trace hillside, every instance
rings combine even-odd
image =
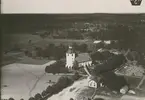
[[[65,89],[61,92],[57,94],[52,96],[53,97],[51,97],[46,100],[70,100],[68,99],[73,98],[75,100],[87,100],[87,98],[92,96],[94,92],[94,89],[92,88],[90,88],[86,85],[88,85],[87,83],[87,79],[84,79],[80,80],[76,82],[71,86]],[[116,95],[109,91],[110,90],[103,89],[99,89],[98,91],[97,89],[97,93],[95,97],[96,98],[104,98],[106,100],[130,100],[129,98],[131,98],[131,100],[143,100],[145,99],[145,97],[137,96],[125,95],[121,96],[123,95]],[[101,93],[102,93],[102,95],[97,95]]]

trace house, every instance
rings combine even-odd
[[[106,45],[112,44],[110,43],[112,42],[116,43],[118,41],[116,40],[103,40],[105,41],[101,40],[96,40],[92,43],[96,44],[101,43],[101,42],[105,44]]]
[[[103,41],[99,40],[95,40],[93,43],[97,44]]]
[[[105,86],[103,85],[103,81],[102,81],[97,77],[92,76],[88,78],[88,86],[92,88],[97,88]]]
[[[107,41],[105,41],[103,42],[107,45],[111,44],[111,41],[109,40]]]
[[[70,45],[69,48],[67,52],[66,53],[66,67],[70,69],[72,69],[75,63],[76,62],[78,66],[78,67],[87,66],[91,66],[92,62],[92,60],[88,53],[82,53],[76,54],[74,50]]]
[[[95,78],[91,78],[93,79],[89,79],[88,82],[88,86],[94,88],[98,88],[98,80]]]
[[[104,85],[103,84],[103,80],[99,77],[95,76],[91,74],[89,68],[88,69],[86,65],[84,68],[84,69],[87,74],[88,74],[88,79],[87,77],[88,83],[88,87],[95,88],[103,87]]]

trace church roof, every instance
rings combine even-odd
[[[75,60],[79,63],[89,61],[91,61],[91,59],[88,53],[82,53],[78,54],[78,55]]]

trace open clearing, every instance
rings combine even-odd
[[[46,87],[50,84],[46,83],[50,80],[54,81],[55,83],[60,76],[59,75],[45,74],[44,73],[46,64],[43,65],[37,65],[27,64],[13,63],[15,64],[10,64],[3,67],[2,68],[2,74],[1,95],[2,99],[7,99],[11,97],[12,97],[16,100],[20,100],[22,97],[25,100],[29,100],[27,99],[31,96],[33,96],[37,93],[41,93],[44,89],[45,91]],[[36,82],[38,79],[38,77],[41,77],[36,86],[37,87],[33,87]],[[47,63],[47,65],[54,63],[56,61],[51,61]],[[29,92],[32,91],[31,93]]]

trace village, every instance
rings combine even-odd
[[[47,81],[48,81],[48,84],[52,84],[52,87],[58,81],[56,80],[60,78],[58,77],[68,76],[72,76],[74,72],[74,74],[76,78],[83,77],[81,78],[86,77],[87,81],[87,86],[91,88],[97,89],[100,88],[104,88],[106,87],[103,82],[99,79],[98,78],[99,75],[94,75],[98,72],[96,72],[92,74],[92,70],[94,70],[96,63],[99,64],[103,64],[104,61],[103,60],[99,62],[98,63],[99,60],[94,61],[90,55],[89,53],[85,52],[81,53],[77,53],[73,47],[71,46],[69,46],[67,52],[66,50],[65,59],[55,60],[50,61],[46,60],[41,61],[42,58],[36,58],[24,57],[26,58],[22,60],[17,63],[11,64],[7,66],[3,67],[6,70],[5,68],[10,68],[10,66],[14,66],[12,65],[19,67],[26,72],[31,74],[34,76],[32,77],[36,76],[36,81],[38,78],[39,82],[39,85],[38,85],[37,85],[30,90],[30,93],[34,95],[37,92],[33,92],[33,88],[35,91],[39,91],[37,90],[37,86],[40,87],[43,94],[43,96],[41,96],[41,98],[47,96],[49,92],[48,93],[44,91],[47,86],[47,83],[43,88],[40,85],[45,84],[42,82]],[[139,88],[137,89],[142,90],[145,88],[142,88],[144,84],[144,71],[145,71],[143,67],[138,65],[138,67],[132,67],[137,65],[136,62],[133,62],[136,60],[135,53],[131,52],[129,52],[125,55],[127,58],[127,55],[132,56],[133,60],[129,60],[128,63],[131,63],[128,65],[122,62],[120,65],[114,65],[113,64],[112,62],[111,66],[110,65],[109,64],[105,66],[98,66],[98,71],[105,70],[104,68],[106,67],[106,71],[110,67],[111,70],[112,71],[118,75],[127,77],[132,77],[135,79],[139,79],[141,80],[132,87],[135,88]],[[121,51],[120,52],[118,51],[112,50],[108,51],[104,49],[104,51],[102,48],[98,49],[98,52],[104,52],[112,54],[110,57],[113,56],[117,55],[115,59],[111,59],[117,61],[117,56],[122,54],[125,52]],[[129,87],[126,87],[126,86],[119,90],[120,94],[126,94],[127,92],[130,94],[136,94],[135,90],[129,90]],[[105,40],[104,45],[108,45],[112,43],[110,41],[106,41]],[[53,78],[48,80],[43,80],[49,75]],[[96,45],[98,43],[103,42],[99,40],[92,42]],[[43,76],[44,73],[48,74],[48,75],[47,75],[39,79],[39,77]],[[33,67],[36,71],[37,70],[34,75],[33,74]],[[33,82],[32,81],[31,86],[36,84],[37,83]],[[5,87],[5,88],[10,86],[6,85],[1,85]],[[122,59],[118,58],[119,62],[124,59],[120,58]],[[112,81],[111,79],[113,76],[116,77],[115,75],[111,76],[110,81]],[[117,93],[118,95],[117,91],[112,92],[115,94]],[[132,85],[132,81],[128,84]],[[57,79],[53,80],[55,79],[53,77],[57,77]],[[35,62],[35,65],[33,64],[31,63]],[[36,65],[38,62],[39,64],[40,65]],[[104,56],[109,56],[108,54]],[[112,67],[114,66],[114,68],[111,68],[112,65]],[[54,73],[53,74],[49,74],[50,73]],[[106,75],[110,75],[112,74],[108,74]],[[43,66],[40,68],[38,67]],[[49,87],[48,91],[50,89]],[[31,100],[33,98],[29,99]],[[109,58],[105,59],[106,60]],[[24,66],[26,67],[21,67]],[[124,67],[119,67],[122,66]],[[28,69],[31,68],[32,68],[32,69]],[[40,97],[39,95],[38,98]]]
[[[97,21],[89,22],[85,21],[79,22],[72,22],[62,24],[56,23],[51,26],[52,22],[50,25],[43,25],[50,30],[43,31],[31,32],[31,34],[13,34],[14,38],[10,37],[9,39],[13,39],[14,40],[11,42],[4,41],[8,45],[4,49],[3,53],[2,74],[3,78],[2,79],[1,94],[2,100],[127,100],[131,97],[131,100],[144,100],[145,86],[145,61],[144,50],[142,42],[144,38],[143,34],[135,33],[137,32],[133,30],[138,28],[137,24],[132,25],[128,22],[127,24],[108,21],[108,22],[101,21]],[[137,40],[136,38],[129,38],[132,36],[137,36],[141,39]],[[143,20],[139,27],[143,28],[144,22]],[[143,32],[142,28],[139,33]]]

